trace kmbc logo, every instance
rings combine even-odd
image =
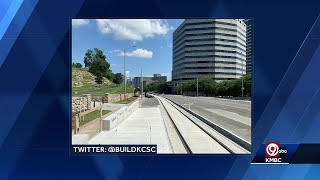
[[[278,142],[267,142],[266,145],[266,157],[280,157],[279,151],[280,147],[280,143]]]
[[[266,155],[265,162],[277,163],[281,163],[282,161],[281,155],[283,154],[287,154],[287,149],[285,147],[281,147],[279,142],[267,142],[266,145],[266,150],[265,157]]]

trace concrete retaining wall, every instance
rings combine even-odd
[[[91,94],[85,94],[80,96],[74,97],[72,97],[72,112],[76,112],[83,111],[91,109]]]
[[[87,134],[75,134],[77,135],[73,135],[72,138],[72,143],[73,145],[88,144],[89,140],[89,135]]]
[[[125,106],[121,108],[114,113],[107,117],[102,120],[102,130],[110,130],[119,124],[130,115],[137,109],[139,108],[139,103],[140,102],[136,101],[129,106]]]
[[[120,101],[125,99],[125,98],[124,94],[106,94],[102,97],[102,101],[105,103],[110,103]],[[127,98],[133,97],[134,94],[132,93],[128,93],[126,94]]]

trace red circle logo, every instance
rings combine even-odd
[[[266,151],[267,155],[272,156],[270,157],[274,157],[278,155],[279,151],[279,145],[275,143],[269,143],[266,147]]]

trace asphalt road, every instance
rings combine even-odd
[[[190,109],[194,112],[206,118],[216,124],[228,130],[242,138],[250,142],[251,142],[251,101],[243,101],[226,99],[209,97],[193,97],[177,95],[165,95],[165,97],[175,102],[188,108],[189,106],[186,104],[192,103]]]
[[[156,99],[158,98],[153,97],[151,98],[143,97],[142,104],[141,106],[144,107],[151,107],[158,106],[159,104],[158,100]]]

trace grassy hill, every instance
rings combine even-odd
[[[119,86],[115,85],[114,83],[109,80],[105,78],[103,78],[103,83],[99,85],[95,82],[95,76],[89,72],[88,71],[87,69],[81,68],[72,68],[72,94],[74,95],[88,93],[88,94],[92,94],[92,96],[101,96],[107,93],[115,94],[120,93],[124,93],[124,85],[122,84]],[[133,92],[133,88],[129,86],[127,86],[127,90],[128,94]]]
[[[103,83],[99,85],[95,82],[95,76],[89,72],[88,71],[87,69],[81,68],[72,68],[72,90],[73,94],[80,94],[84,92],[90,91],[103,88],[109,87],[114,85],[114,83],[109,80],[105,78],[103,78]]]

